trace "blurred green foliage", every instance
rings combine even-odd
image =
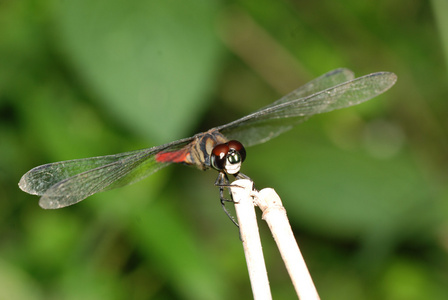
[[[378,71],[392,71],[398,75],[398,84],[385,94],[362,105],[316,117],[268,143],[249,149],[244,169],[260,189],[270,185],[281,195],[305,258],[322,299],[448,299],[448,289],[447,120],[448,104],[447,71],[448,9],[443,1],[248,1],[56,1],[0,1],[0,213],[0,299],[250,299],[252,295],[237,230],[220,209],[217,190],[213,185],[216,172],[202,172],[182,166],[170,166],[138,184],[95,195],[75,206],[55,211],[40,210],[36,198],[19,191],[17,184],[22,174],[35,166],[49,162],[122,152],[152,146],[182,138],[238,118],[271,102],[316,76],[339,67],[348,67],[360,75]],[[274,299],[295,299],[295,294],[268,230],[262,224],[261,232]]]

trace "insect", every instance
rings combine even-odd
[[[396,81],[396,74],[388,72],[377,72],[354,79],[354,74],[350,70],[341,68],[324,74],[269,105],[237,120],[181,140],[146,149],[110,155],[51,163],[35,167],[22,176],[18,186],[27,193],[42,196],[38,204],[44,209],[57,209],[77,203],[98,192],[128,185],[144,178],[172,163],[179,163],[195,166],[202,170],[213,168],[219,172],[215,185],[220,186],[221,203],[224,207],[223,189],[228,183],[228,174],[240,178],[249,178],[240,172],[241,165],[246,156],[245,147],[263,143],[290,129],[313,115],[351,106],[364,102],[388,90]]]

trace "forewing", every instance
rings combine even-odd
[[[396,74],[388,72],[378,72],[357,78],[320,91],[305,97],[295,99],[295,95],[301,94],[295,91],[270,105],[231,123],[217,128],[223,135],[230,139],[234,139],[238,140],[247,146],[265,142],[290,129],[313,115],[351,106],[364,102],[388,90],[396,81]]]
[[[24,191],[28,193],[42,196],[39,202],[41,207],[51,209],[60,208],[74,204],[97,192],[127,185],[142,179],[152,174],[170,163],[161,163],[155,161],[155,154],[161,151],[173,151],[181,148],[193,140],[189,138],[160,146],[147,149],[112,155],[81,159],[60,162],[39,166],[26,173],[21,179],[18,186]]]
[[[351,70],[344,68],[339,68],[326,73],[317,78],[314,79],[302,86],[298,88],[274,102],[269,105],[262,108],[256,111],[261,111],[274,106],[294,100],[312,95],[319,92],[337,85],[354,79],[354,74]]]

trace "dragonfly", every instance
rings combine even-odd
[[[40,196],[39,205],[45,209],[57,209],[75,204],[98,192],[117,188],[136,182],[173,163],[177,163],[194,166],[201,170],[214,169],[219,172],[215,185],[220,187],[221,203],[224,207],[223,187],[228,187],[228,174],[238,178],[249,178],[240,172],[241,166],[246,157],[245,147],[263,143],[277,136],[314,115],[359,104],[383,93],[395,84],[397,78],[395,74],[390,72],[378,72],[355,78],[354,73],[347,69],[341,68],[329,72],[309,82],[269,105],[232,122],[189,137],[151,148],[110,155],[56,162],[35,167],[23,175],[19,183],[20,189],[27,193]]]

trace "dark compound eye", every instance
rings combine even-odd
[[[236,150],[240,154],[242,162],[245,160],[246,156],[246,151],[244,147],[240,142],[235,140],[232,140],[227,143],[230,149],[232,149]]]
[[[213,148],[211,155],[211,160],[210,162],[212,167],[217,170],[221,171],[225,168],[226,158],[230,148],[228,144],[219,144]]]
[[[219,171],[223,171],[229,174],[235,174],[239,172],[242,163],[245,159],[246,153],[244,146],[239,142],[235,140],[233,140],[224,144],[220,144],[214,147],[211,154],[210,163],[213,168]]]

